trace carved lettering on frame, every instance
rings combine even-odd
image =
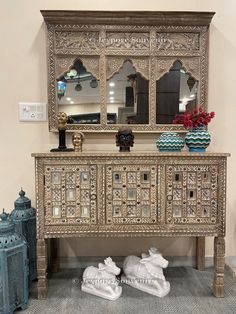
[[[99,44],[99,32],[87,32],[67,31],[56,31],[55,34],[55,45],[56,49],[65,49],[63,48],[72,49],[77,49],[81,48],[84,49],[88,48],[93,49],[97,48]]]
[[[149,49],[150,47],[150,34],[148,33],[140,33],[120,32],[107,32],[106,41],[106,48],[115,49],[121,49],[119,48],[126,49]]]
[[[198,50],[200,49],[200,45],[199,41],[200,37],[199,33],[170,33],[164,32],[166,33],[157,33],[156,42],[156,48],[159,50]]]

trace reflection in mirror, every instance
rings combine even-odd
[[[197,106],[199,89],[198,88],[198,82],[192,76],[188,74],[182,66],[181,61],[176,61],[173,65],[168,73],[167,73],[156,82],[156,124],[171,124],[176,114],[180,114],[186,111],[190,111],[194,110]]]
[[[68,116],[68,123],[87,124],[100,124],[100,94],[99,90],[100,85],[99,81],[89,72],[88,73],[81,60],[76,60],[71,69],[57,80],[58,111],[65,112]]]
[[[108,123],[121,124],[149,124],[149,81],[143,78],[140,73],[136,72],[136,71],[131,61],[126,60],[123,65],[119,72],[113,75],[107,82],[107,111]]]

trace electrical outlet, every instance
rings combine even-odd
[[[23,103],[19,103],[19,121],[29,122],[36,121],[47,121],[47,104],[45,103],[25,103],[21,102]]]

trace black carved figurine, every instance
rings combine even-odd
[[[130,147],[133,147],[134,141],[134,136],[131,129],[129,128],[120,128],[118,131],[117,135],[116,133],[116,146],[118,146],[120,147],[119,151],[122,152],[128,152],[130,151]]]

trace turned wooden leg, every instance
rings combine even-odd
[[[223,237],[215,237],[214,242],[214,268],[215,266],[214,275],[213,290],[213,294],[217,297],[224,297],[224,278],[225,258],[225,241]]]
[[[47,266],[47,253],[46,240],[44,239],[38,239],[37,242],[37,267],[38,281],[37,285],[38,293],[38,299],[45,299],[47,296],[47,272],[46,274]]]
[[[52,243],[51,241],[51,252],[52,262],[52,266],[51,271],[54,273],[58,272],[59,268],[59,258],[58,253],[59,243],[59,239],[55,238],[56,239],[51,239]]]
[[[196,268],[199,270],[203,271],[205,268],[205,237],[197,237],[196,242]]]

